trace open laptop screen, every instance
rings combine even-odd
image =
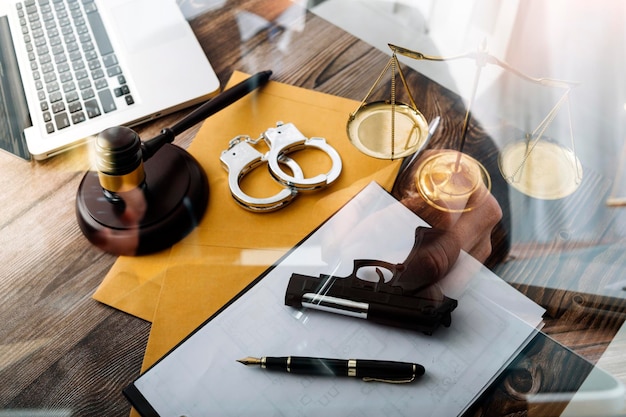
[[[29,161],[30,157],[23,134],[24,129],[31,126],[30,118],[22,85],[14,49],[6,16],[1,16],[0,21],[0,148]]]

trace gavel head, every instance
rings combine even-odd
[[[143,186],[145,182],[145,174],[143,160],[141,141],[137,133],[128,127],[117,126],[102,131],[95,140],[95,165],[98,173],[98,177],[106,198],[112,202],[119,202],[119,193],[124,193]]]
[[[101,132],[94,140],[94,169],[86,173],[78,188],[76,199],[76,213],[79,226],[89,241],[105,251],[119,255],[131,256],[151,253],[165,249],[183,238],[200,222],[208,203],[208,180],[204,171],[197,161],[183,149],[168,142],[172,135],[169,130],[154,139],[142,142],[137,133],[127,127],[112,127]]]

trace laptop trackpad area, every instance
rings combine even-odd
[[[110,12],[112,20],[115,24],[120,41],[128,52],[135,54],[140,54],[156,47],[162,48],[166,44],[185,37],[190,32],[187,24],[181,16],[180,11],[174,2],[168,1],[155,2],[151,0],[134,0],[123,2],[111,8]]]

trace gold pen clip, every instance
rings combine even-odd
[[[415,365],[413,365],[413,373],[411,377],[406,379],[390,379],[370,377],[364,377],[361,379],[365,382],[381,382],[393,384],[401,384],[410,383],[414,381],[416,377],[417,370]],[[357,361],[353,359],[348,361],[348,376],[356,376],[357,372]]]
[[[362,380],[366,382],[381,382],[393,384],[401,384],[410,383],[414,381],[415,379],[415,375],[414,375],[409,379],[401,379],[395,380],[383,379],[368,377],[363,377]]]

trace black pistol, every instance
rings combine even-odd
[[[318,277],[314,277],[295,273],[290,278],[285,297],[285,304],[297,308],[307,307],[365,319],[382,324],[414,330],[430,335],[440,326],[449,327],[451,323],[451,313],[457,306],[457,301],[442,294],[432,296],[433,291],[425,291],[422,286],[414,284],[415,279],[411,279],[406,274],[413,274],[414,268],[406,268],[407,264],[414,262],[414,253],[422,235],[417,228],[414,248],[405,261],[400,264],[392,264],[381,260],[361,259],[354,260],[353,272],[348,277],[337,277],[323,274]],[[368,273],[373,272],[377,279],[361,279]]]

